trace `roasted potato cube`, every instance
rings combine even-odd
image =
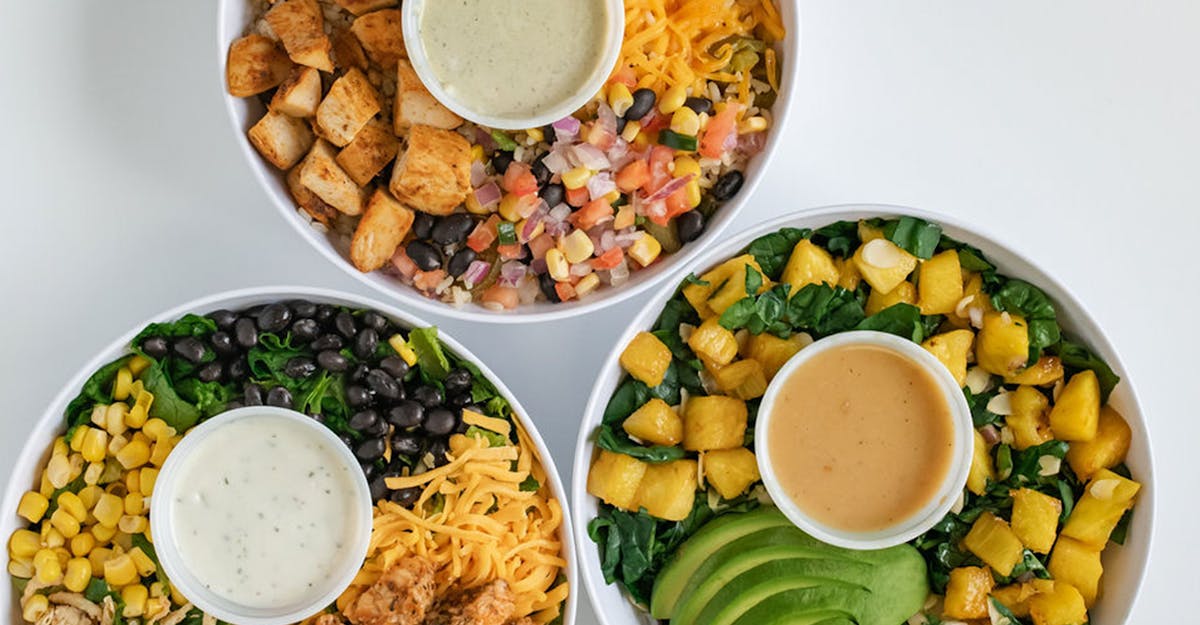
[[[891,291],[907,278],[917,266],[918,259],[914,256],[886,239],[879,238],[865,243],[856,250],[853,259],[864,280],[874,289],[886,293]]]
[[[302,171],[302,166],[292,167],[288,173],[286,180],[289,191],[297,206],[314,220],[328,227],[339,214],[337,210],[326,203],[318,196],[302,184],[300,180]]]
[[[389,187],[395,196],[418,210],[435,215],[447,215],[463,202],[470,191],[470,170],[471,158],[470,143],[462,136],[454,132],[425,125],[417,125],[412,127],[407,137],[407,146],[396,161]]]
[[[721,390],[740,399],[747,400],[760,397],[765,393],[767,382],[762,364],[752,358],[740,359],[727,365],[710,369],[712,375]]]
[[[1021,384],[1035,386],[1046,386],[1051,385],[1064,377],[1064,370],[1060,358],[1053,356],[1043,355],[1035,363],[1016,373],[1005,377],[1005,382],[1009,384]]]
[[[911,282],[902,281],[893,289],[886,293],[872,288],[869,294],[864,309],[867,316],[873,315],[894,305],[899,303],[916,304],[916,288]]]
[[[304,120],[269,110],[248,132],[249,139],[256,149],[266,160],[279,169],[286,170],[290,168],[302,159],[312,146],[315,138],[309,126]]]
[[[1014,435],[1013,447],[1020,451],[1052,440],[1048,417],[1049,401],[1042,393],[1032,387],[1023,385],[1019,387],[1010,395],[1011,413],[1005,417],[1006,423]]]
[[[1100,389],[1096,374],[1090,370],[1084,370],[1072,376],[1065,386],[1051,409],[1049,417],[1050,426],[1056,438],[1069,441],[1089,441],[1094,439],[1097,433],[1100,410]]]
[[[683,444],[684,448],[690,451],[704,451],[735,448],[743,445],[748,413],[745,402],[735,398],[717,395],[694,397],[690,398],[685,405]]]
[[[628,510],[636,510],[636,498],[639,487],[649,465],[628,455],[601,450],[589,471],[587,483],[587,492],[618,508]]]
[[[319,131],[323,138],[338,146],[344,146],[351,142],[358,133],[381,109],[378,96],[366,77],[360,70],[353,68],[334,82],[328,93],[317,108],[316,121]]]
[[[1078,441],[1070,443],[1066,458],[1073,471],[1082,480],[1090,479],[1097,471],[1112,467],[1124,460],[1131,444],[1131,430],[1128,424],[1118,412],[1109,405],[1104,405],[1100,410],[1096,434],[1092,441]]]
[[[661,384],[672,360],[672,355],[668,347],[660,340],[651,333],[643,331],[638,333],[623,350],[619,359],[622,367],[634,378],[652,387]]]
[[[711,366],[718,367],[729,364],[737,356],[738,350],[737,340],[731,331],[721,326],[717,317],[710,317],[691,333],[687,341],[690,348],[704,361]]]
[[[397,68],[396,94],[393,107],[393,126],[398,135],[415,125],[425,125],[448,130],[456,128],[463,123],[463,119],[436,100],[420,80],[408,59],[400,59],[396,62]]]
[[[1087,607],[1092,607],[1098,596],[1103,569],[1100,549],[1096,549],[1068,537],[1062,537],[1055,544],[1046,569],[1057,582],[1064,582],[1075,587],[1081,594]]]
[[[694,502],[697,485],[697,462],[689,459],[648,465],[639,486],[635,506],[645,509],[652,516],[660,519],[676,521],[685,519],[691,512]]]
[[[319,71],[313,68],[305,66],[295,66],[287,78],[279,87],[275,93],[269,105],[270,110],[297,118],[313,117],[321,99],[321,79]]]
[[[803,239],[794,246],[781,278],[781,282],[791,285],[791,293],[795,293],[808,284],[816,284],[825,283],[831,285],[837,285],[839,280],[839,272],[831,255],[824,249],[814,244],[808,239]]]
[[[385,69],[390,69],[399,59],[407,57],[402,33],[400,9],[385,9],[364,14],[356,18],[350,28],[369,58]]]
[[[1040,592],[1029,599],[1029,612],[1035,625],[1081,625],[1088,622],[1088,618],[1085,601],[1078,589],[1068,583],[1056,582],[1051,589],[1045,592]]]
[[[264,17],[271,29],[281,40],[289,56],[294,62],[328,72],[334,71],[330,54],[331,44],[324,30],[324,22],[321,8],[316,0],[281,0],[269,9]]]
[[[983,619],[988,617],[988,597],[994,586],[994,580],[991,571],[985,567],[958,567],[950,571],[945,595],[943,613],[945,617],[956,619]]]
[[[964,386],[966,382],[967,368],[967,361],[975,335],[970,330],[953,330],[951,331],[933,336],[923,341],[922,346],[933,355],[950,371],[959,387]]]
[[[989,480],[993,481],[997,478],[993,461],[984,437],[976,430],[974,436],[972,460],[966,484],[968,490],[977,495],[982,495],[985,491]]]
[[[399,147],[399,140],[384,123],[371,120],[336,157],[337,162],[355,182],[361,186],[365,186],[396,157]]]
[[[963,546],[1003,576],[1009,576],[1016,564],[1022,560],[1024,548],[1020,540],[1005,521],[986,511],[976,520],[971,529],[963,539]]]
[[[362,213],[365,200],[365,193],[335,161],[336,153],[332,146],[323,140],[317,140],[309,154],[301,164],[300,182],[327,204],[348,215],[358,215]]]
[[[1025,367],[1028,361],[1029,352],[1028,327],[1023,317],[1006,312],[988,312],[982,316],[982,325],[976,337],[976,360],[980,367],[993,374],[1004,376],[1012,375]]]
[[[682,440],[683,432],[683,423],[681,418],[670,405],[658,398],[652,398],[634,412],[623,422],[622,427],[629,436],[652,444],[669,446],[678,444]]]
[[[749,338],[747,346],[747,357],[755,359],[761,363],[767,380],[771,380],[788,360],[802,349],[813,342],[812,337],[806,333],[798,333],[790,335],[786,340],[765,332],[758,335],[753,335]]]
[[[1062,511],[1062,504],[1057,498],[1028,488],[1022,488],[1011,492],[1013,503],[1011,521],[1012,530],[1026,547],[1032,551],[1044,554],[1049,552],[1055,541],[1059,518]]]
[[[964,287],[958,253],[953,250],[946,250],[921,263],[918,273],[918,305],[924,315],[947,314],[954,311],[958,303],[963,297]]]
[[[364,273],[382,268],[390,259],[410,229],[414,219],[414,212],[393,198],[383,189],[377,189],[371,197],[353,235],[350,250],[350,258],[355,267]]]
[[[362,71],[367,71],[369,67],[369,62],[358,40],[350,30],[345,28],[335,28],[331,35],[332,53],[336,67],[345,70],[352,68],[357,68]]]
[[[732,499],[744,493],[749,487],[760,479],[756,458],[753,452],[743,446],[731,449],[704,452],[703,468],[706,481],[725,499]]]
[[[1100,469],[1088,483],[1085,493],[1080,497],[1063,527],[1060,535],[1073,538],[1095,549],[1104,549],[1113,530],[1127,510],[1133,507],[1135,498],[1141,486],[1138,482],[1125,478],[1107,469]]]
[[[251,34],[235,40],[231,45],[228,56],[226,70],[226,79],[228,92],[235,97],[249,97],[266,91],[277,86],[286,79],[293,64],[284,51],[279,48],[274,41],[267,37],[257,34]]]
[[[399,0],[334,0],[339,6],[355,15],[360,15],[383,8],[392,7],[399,5]]]

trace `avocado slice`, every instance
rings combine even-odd
[[[763,563],[735,578],[714,594],[706,596],[690,595],[686,598],[698,600],[687,606],[689,614],[687,620],[672,618],[671,625],[731,625],[758,604],[780,593],[797,593],[806,598],[805,609],[793,609],[790,614],[806,614],[811,612],[835,610],[854,617],[863,611],[862,607],[871,597],[869,590],[860,585],[831,577],[840,572],[840,567],[847,563],[834,560],[817,560],[809,558],[775,560]]]

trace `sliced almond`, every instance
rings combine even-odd
[[[900,266],[904,259],[904,252],[890,241],[881,238],[870,241],[863,246],[862,253],[862,260],[871,266],[883,269],[888,269]]]
[[[986,407],[988,411],[1001,416],[1007,416],[1012,414],[1012,410],[1011,394],[1007,392],[1002,391],[990,399]]]
[[[1120,481],[1113,479],[1094,480],[1088,487],[1088,492],[1097,499],[1106,500],[1111,499],[1117,486],[1118,486]]]
[[[1039,476],[1052,476],[1058,474],[1061,468],[1062,459],[1051,455],[1044,455],[1038,458],[1039,472]]]
[[[982,328],[983,314],[983,309],[979,307],[970,307],[968,310],[968,315],[971,326],[977,329]]]
[[[955,314],[959,317],[966,317],[968,314],[968,307],[975,299],[976,295],[972,294],[964,297],[958,302],[955,308]]]
[[[992,388],[992,375],[980,367],[976,366],[969,369],[966,376],[966,386],[971,390],[972,394],[978,395],[986,392]]]

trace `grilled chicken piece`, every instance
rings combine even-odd
[[[381,578],[346,608],[344,615],[352,625],[421,625],[434,601],[435,591],[434,566],[428,560],[418,557],[412,557],[398,563],[383,574]]]
[[[515,607],[513,595],[506,582],[502,580],[496,580],[487,584],[471,589],[449,592],[437,602],[429,618],[426,621],[426,625],[505,625],[512,618]]]

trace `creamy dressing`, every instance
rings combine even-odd
[[[530,117],[547,110],[575,95],[598,69],[608,36],[607,8],[604,0],[425,0],[419,20],[420,38],[430,65],[445,91],[471,109],[498,117]]]
[[[353,477],[327,441],[307,426],[278,416],[262,415],[232,421],[212,431],[194,448],[179,469],[177,487],[169,507],[177,548],[189,571],[210,591],[228,600],[249,608],[276,608],[300,603],[323,588],[325,579],[347,558],[363,513],[357,507]]]

